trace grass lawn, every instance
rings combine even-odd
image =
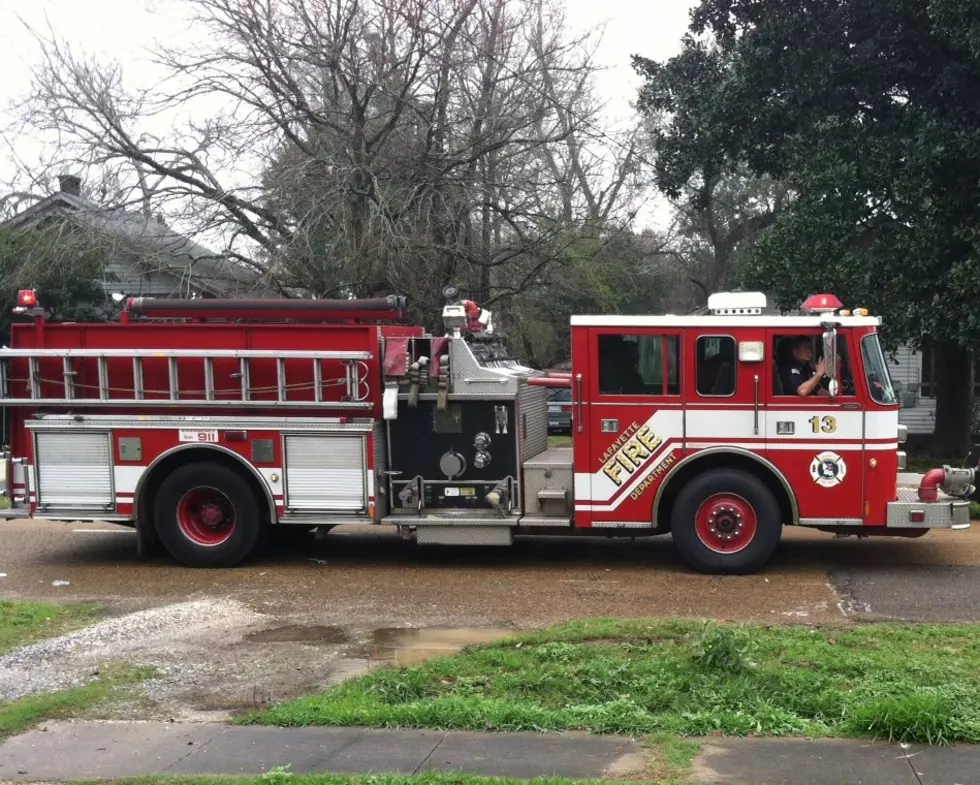
[[[326,691],[241,717],[239,722],[291,726],[332,725],[425,727],[450,729],[559,731],[576,729],[602,733],[700,735],[711,733],[872,737],[939,744],[960,740],[980,743],[980,625],[868,625],[854,628],[824,629],[670,621],[589,620],[570,623],[407,668],[379,670]]]
[[[47,637],[52,637],[71,629],[79,627],[92,620],[99,614],[99,609],[93,606],[83,605],[66,606],[5,600],[0,600],[0,655],[17,648]]]
[[[152,677],[153,669],[114,664],[102,668],[97,679],[86,685],[59,691],[32,695],[13,701],[0,701],[0,739],[23,731],[42,721],[71,717],[107,699],[118,689]],[[19,647],[80,627],[97,617],[100,611],[94,606],[80,605],[68,606],[0,600],[0,655]]]
[[[123,664],[115,664],[101,667],[99,678],[85,685],[60,691],[34,694],[14,701],[0,701],[0,739],[23,732],[41,722],[73,717],[121,692],[127,687],[153,677],[156,670],[148,667],[135,667]]]

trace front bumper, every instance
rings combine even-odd
[[[933,502],[923,502],[918,499],[918,490],[911,488],[898,488],[898,500],[887,504],[886,528],[918,529],[965,529],[970,527],[970,501],[951,496],[939,491],[937,500]]]

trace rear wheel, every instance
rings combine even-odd
[[[759,569],[769,560],[778,544],[781,535],[782,523],[778,504],[770,491],[762,481],[748,473],[731,469],[715,469],[695,477],[681,490],[674,505],[671,517],[672,535],[680,553],[691,566],[703,572],[735,574],[749,573]]]
[[[160,540],[173,557],[187,566],[200,567],[234,566],[248,556],[256,546],[261,528],[258,502],[247,482],[231,469],[215,463],[195,463],[180,467],[164,480],[156,494],[154,521]]]

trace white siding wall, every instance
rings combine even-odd
[[[919,392],[919,385],[921,381],[921,355],[907,347],[901,347],[894,356],[888,355],[889,370],[892,381],[896,385],[902,405],[899,416],[899,422],[907,427],[910,434],[932,434],[935,426],[935,398],[922,398]]]

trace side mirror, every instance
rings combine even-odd
[[[836,397],[839,392],[839,384],[836,376],[838,359],[837,355],[836,334],[836,330],[832,328],[823,331],[823,356],[825,367],[825,374],[830,378],[830,383],[828,387],[828,391],[832,397]]]

